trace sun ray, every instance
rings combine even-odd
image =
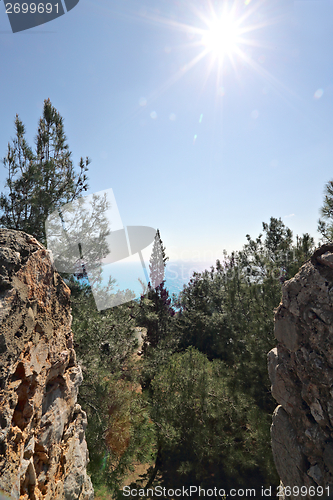
[[[269,50],[274,48],[273,44],[269,43],[260,36],[260,31],[281,21],[282,17],[267,14],[264,20],[258,18],[258,12],[261,16],[260,8],[270,5],[267,0],[251,3],[238,0],[234,0],[232,4],[227,2],[220,3],[221,7],[217,10],[216,3],[211,0],[206,0],[205,4],[200,4],[200,8],[192,3],[189,6],[186,23],[168,17],[164,17],[149,10],[134,13],[127,11],[128,16],[133,20],[169,29],[174,32],[190,36],[190,40],[180,44],[175,44],[172,50],[184,51],[188,49],[192,51],[191,57],[174,73],[146,99],[147,105],[150,105],[192,69],[206,59],[206,68],[202,75],[203,89],[212,75],[216,78],[216,96],[221,85],[227,85],[226,76],[228,71],[232,70],[237,80],[241,82],[240,77],[240,71],[242,67],[246,67],[261,77],[279,94],[285,99],[289,96],[298,97],[271,73],[248,54],[248,49],[255,49]],[[141,113],[144,108],[139,106],[134,115]],[[194,56],[193,52],[197,51]]]
[[[245,53],[245,47],[250,47],[266,49],[272,49],[273,45],[269,44],[248,36],[279,21],[277,17],[254,23],[247,23],[251,17],[260,7],[259,3],[253,5],[240,15],[236,13],[240,3],[236,1],[229,10],[225,7],[218,13],[210,0],[208,6],[208,13],[205,14],[196,7],[191,9],[204,27],[184,23],[152,14],[144,14],[144,20],[159,25],[164,25],[175,30],[185,33],[190,33],[198,39],[182,45],[178,48],[199,48],[200,52],[173,75],[155,92],[151,99],[154,100],[175,83],[200,61],[206,57],[211,55],[206,81],[216,65],[217,67],[217,79],[221,80],[226,62],[230,63],[235,74],[237,74],[237,63],[236,59],[244,63],[270,83],[275,89],[292,94],[291,90],[286,87],[270,73]],[[219,29],[226,30],[225,36],[220,36]]]

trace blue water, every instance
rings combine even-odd
[[[168,290],[170,295],[174,293],[178,295],[183,289],[184,285],[187,285],[193,275],[194,271],[198,273],[203,271],[206,269],[210,269],[210,265],[206,263],[200,263],[186,262],[181,261],[175,262],[168,263],[166,267],[165,280],[166,281],[165,285]]]
[[[114,291],[129,289],[133,291],[138,298],[142,293],[143,288],[138,278],[147,286],[147,280],[143,269],[140,262],[123,263],[118,262],[113,264],[105,266],[103,269],[103,280],[106,284],[110,275],[117,283]],[[201,272],[206,269],[210,269],[210,263],[201,263],[191,262],[176,261],[167,263],[165,275],[165,285],[169,292],[170,296],[174,294],[178,295],[185,285],[188,283],[194,272]]]

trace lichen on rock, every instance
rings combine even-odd
[[[77,363],[72,340],[70,305],[70,291],[53,267],[51,254],[31,236],[19,231],[0,229],[0,491],[8,495],[14,500],[92,500],[94,496],[92,485],[86,471],[88,452],[85,437],[86,415],[77,403],[78,388],[82,381],[81,370]]]

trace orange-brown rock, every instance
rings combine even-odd
[[[88,454],[85,438],[86,416],[77,402],[78,388],[82,381],[81,368],[77,365],[72,340],[70,305],[70,291],[53,267],[51,254],[32,237],[22,232],[0,229],[0,490],[14,500],[92,500],[94,496],[91,482],[86,470]]]

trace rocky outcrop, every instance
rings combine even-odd
[[[303,265],[296,276],[283,284],[282,300],[275,314],[275,335],[278,341],[277,347],[268,353],[268,364],[269,374],[272,385],[272,394],[278,404],[273,416],[271,431],[273,454],[278,473],[284,486],[292,487],[285,492],[292,498],[319,498],[323,493],[333,495],[333,246],[325,245],[314,253],[313,257]]]
[[[91,482],[86,472],[88,454],[85,438],[86,416],[77,402],[78,387],[82,381],[81,368],[77,365],[72,340],[70,306],[70,291],[53,267],[50,253],[32,237],[22,232],[0,229],[0,491],[14,500],[42,499],[49,500],[92,500],[94,496]]]

